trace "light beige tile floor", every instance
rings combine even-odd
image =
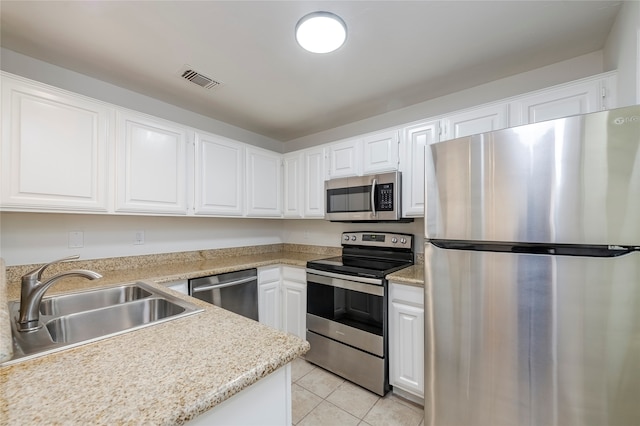
[[[390,392],[385,397],[381,397],[306,361],[299,357],[292,364],[292,419],[293,425],[300,426],[397,426],[424,426],[423,408],[417,405],[396,396]]]

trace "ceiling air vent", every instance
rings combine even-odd
[[[184,78],[202,87],[207,89],[211,89],[215,87],[220,85],[221,83],[210,78],[190,68],[185,68],[181,75]]]

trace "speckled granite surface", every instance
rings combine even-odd
[[[0,368],[0,381],[2,385],[2,424],[106,424],[181,424],[208,410],[306,352],[309,347],[308,343],[294,336],[282,333],[256,322],[200,301],[196,301],[206,311],[187,317],[178,319],[43,357]]]
[[[416,257],[415,264],[411,267],[400,270],[387,276],[388,281],[409,285],[423,287],[424,285],[424,254],[417,254]]]
[[[181,424],[208,410],[308,351],[309,343],[198,300],[188,299],[205,308],[203,312],[71,349],[0,368],[0,424]],[[48,270],[46,276],[66,269],[83,268],[95,270],[103,275],[103,279],[92,281],[74,278],[58,282],[47,293],[52,294],[143,280],[148,282],[161,283],[268,265],[283,264],[305,267],[306,261],[340,254],[340,248],[277,244],[277,245],[86,261],[69,262]],[[7,268],[7,296],[9,300],[18,300],[20,291],[20,276],[37,265],[23,265]],[[422,286],[423,266],[418,264],[389,276],[393,281]],[[155,284],[168,291],[162,284]]]
[[[11,333],[9,321],[9,315],[8,311],[5,307],[7,306],[7,291],[4,260],[0,258],[0,362],[3,362],[11,358],[12,354],[12,346]]]
[[[1,424],[180,424],[206,411],[308,351],[309,343],[198,300],[188,299],[205,308],[204,312],[67,350],[0,368],[1,397],[0,404]],[[47,294],[52,294],[142,280],[159,283],[275,264],[305,266],[308,260],[339,254],[341,249],[281,244],[273,246],[195,252],[128,258],[70,262],[47,271],[47,276],[65,269],[82,268],[93,269],[105,277],[99,280],[68,279],[56,283]],[[35,265],[7,267],[7,295],[9,300],[19,300],[20,276]]]
[[[47,291],[48,295],[112,284],[130,282],[138,280],[149,280],[162,283],[211,275],[251,268],[276,264],[284,264],[305,267],[308,260],[338,255],[342,252],[340,248],[286,244],[271,245],[165,254],[66,262],[52,266],[46,270],[45,277],[64,270],[75,269],[90,269],[103,275],[102,279],[90,281],[80,278],[72,278],[59,281]],[[20,277],[30,270],[41,265],[22,265],[7,267],[7,296],[9,300],[17,300],[20,296]]]

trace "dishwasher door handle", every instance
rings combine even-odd
[[[253,276],[254,277],[249,277],[244,279],[221,283],[197,287],[193,287],[192,292],[195,293],[201,292],[227,287],[241,284],[253,281],[257,281],[257,277]]]

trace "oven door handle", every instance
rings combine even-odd
[[[371,205],[372,215],[374,218],[377,214],[375,202],[375,194],[377,183],[377,179],[374,178],[372,182],[371,189]]]
[[[350,279],[353,277],[346,277],[343,275],[327,272],[307,269],[307,283],[314,283],[331,286],[378,296],[384,296],[384,287],[382,284],[382,280],[354,277],[354,281]]]

